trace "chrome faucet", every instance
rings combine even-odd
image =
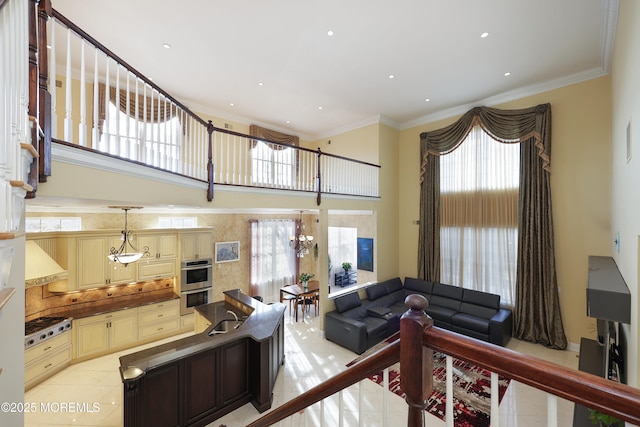
[[[234,317],[236,322],[240,321],[239,320],[238,317],[235,312],[234,312],[231,310],[227,310],[227,313],[232,314]]]

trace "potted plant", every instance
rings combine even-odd
[[[298,276],[299,281],[303,284],[304,289],[307,290],[308,288],[308,281],[315,276],[314,275],[314,274],[304,272],[306,273],[300,273],[299,278]]]
[[[593,424],[601,427],[618,426],[622,427],[623,425],[622,421],[610,415],[608,415],[593,409],[589,409],[589,418]]]
[[[350,262],[344,262],[342,263],[342,267],[345,271],[345,274],[348,274],[348,271],[351,269],[352,265]]]

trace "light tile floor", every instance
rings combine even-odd
[[[80,411],[37,412],[25,414],[25,427],[56,426],[122,426],[123,415],[122,406],[123,393],[118,370],[120,356],[140,349],[141,347],[116,353],[73,365],[26,392],[25,402],[46,403],[78,402],[92,404],[97,401],[99,408],[98,412]],[[345,369],[345,365],[355,358],[356,354],[324,339],[323,333],[319,328],[319,317],[305,317],[304,321],[296,322],[285,313],[285,346],[286,362],[281,368],[274,391],[274,407],[278,406]],[[546,394],[512,380],[500,405],[501,425],[512,427],[546,426],[547,400]],[[287,426],[319,426],[322,416],[325,426],[337,426],[338,400],[336,396],[325,400],[323,412],[318,404],[282,423]],[[576,352],[551,350],[542,346],[511,339],[509,348],[576,369],[578,361]],[[382,426],[383,389],[371,381],[363,381],[365,426]],[[228,427],[244,426],[261,416],[250,403],[208,425],[214,427],[224,425]],[[344,418],[344,426],[357,426],[358,385],[354,385],[343,393],[346,410]],[[392,393],[388,393],[391,425],[406,425],[407,409],[405,401]],[[572,425],[573,403],[558,398],[558,426]],[[444,422],[428,414],[427,426],[445,426]]]

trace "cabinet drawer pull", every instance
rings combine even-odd
[[[156,330],[160,331],[164,329],[165,328],[161,327]]]
[[[47,351],[51,349],[53,347],[49,346],[43,349],[45,350],[42,351]]]
[[[51,367],[52,365],[52,363],[50,363],[46,365],[45,364],[44,368],[47,369]]]
[[[158,314],[157,316],[158,318],[163,317],[163,314]]]
[[[160,308],[164,307],[164,304],[158,304],[157,307]]]

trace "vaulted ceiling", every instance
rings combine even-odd
[[[53,7],[191,109],[241,123],[256,123],[314,140],[379,120],[400,130],[461,112],[475,105],[488,105],[607,74],[618,12],[618,0],[454,0],[444,1],[422,0],[271,0],[198,0],[180,1],[158,0],[52,0]]]

